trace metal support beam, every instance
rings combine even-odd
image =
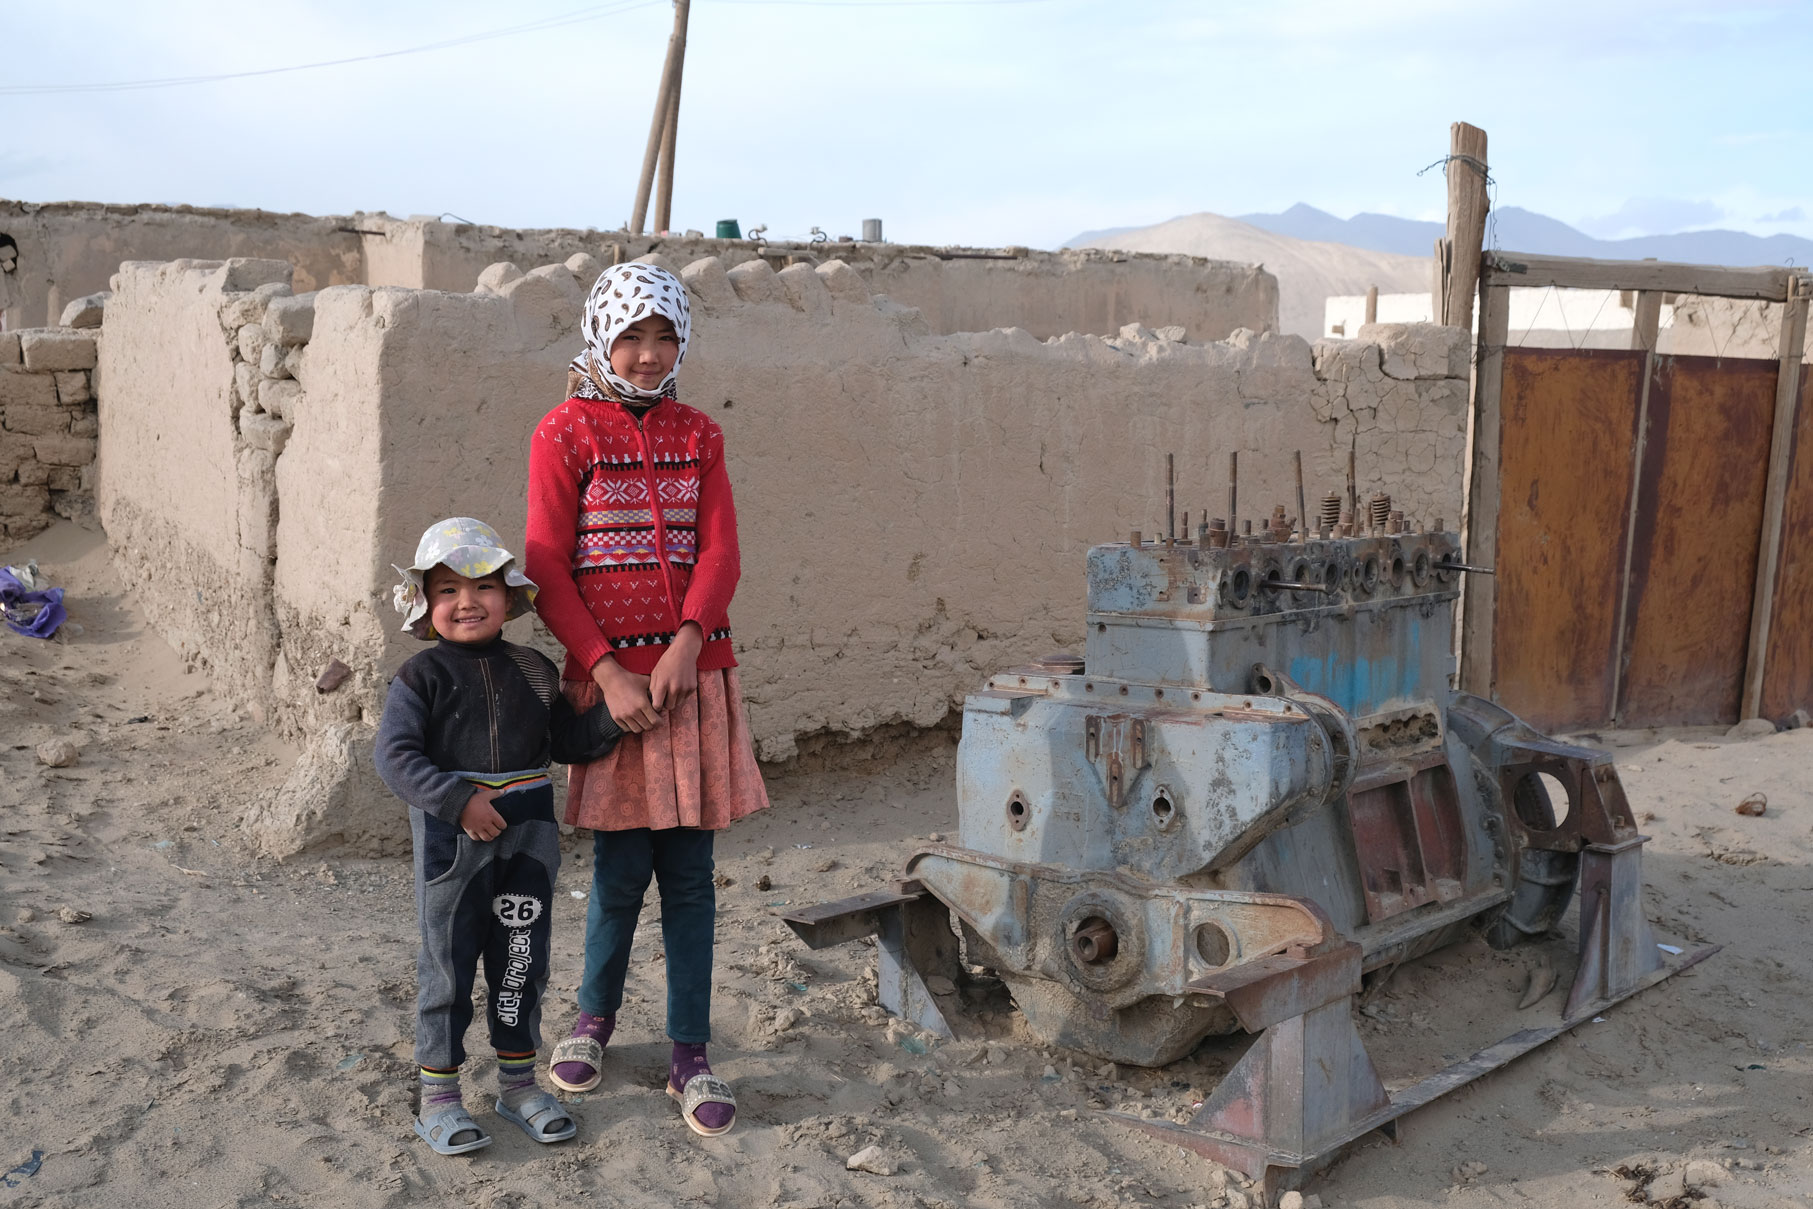
[[[880,929],[877,935],[878,961],[878,1002],[883,1008],[937,1036],[951,1038],[959,1035],[940,1005],[939,998],[927,985],[927,978],[940,977],[956,989],[966,977],[955,933],[951,931],[948,908],[928,895],[879,912]]]

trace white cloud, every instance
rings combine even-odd
[[[1666,198],[1630,198],[1615,212],[1599,217],[1582,219],[1575,225],[1588,234],[1607,239],[1666,234],[1709,226],[1726,216],[1723,208],[1709,201]]]

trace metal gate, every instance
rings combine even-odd
[[[1717,270],[1726,275],[1757,274],[1757,298],[1776,288],[1788,304],[1781,360],[1656,355],[1649,351],[1506,348],[1502,324],[1505,287],[1524,284],[1500,255],[1486,261],[1468,524],[1470,560],[1495,565],[1493,582],[1467,584],[1462,686],[1500,702],[1542,729],[1728,724],[1758,714],[1778,719],[1813,704],[1813,387],[1800,363],[1806,304],[1799,278],[1783,270]],[[1555,260],[1543,282],[1630,267],[1679,274],[1695,267]]]
[[[1505,352],[1497,544],[1498,606],[1494,632],[1495,698],[1540,728],[1727,724],[1739,719],[1778,367],[1773,361],[1647,356],[1642,352],[1512,349]],[[1813,506],[1813,468],[1808,468],[1808,503]]]

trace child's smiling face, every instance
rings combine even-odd
[[[638,388],[651,391],[657,388],[673,369],[679,355],[679,341],[672,322],[664,316],[652,315],[630,325],[618,334],[611,346],[609,359],[612,372]]]
[[[496,573],[477,578],[468,578],[438,563],[424,576],[431,623],[436,634],[453,642],[478,645],[490,642],[500,634],[508,612],[508,588],[501,573]]]

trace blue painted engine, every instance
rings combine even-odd
[[[1485,736],[1521,723],[1492,706],[1454,693],[1453,613],[1462,568],[1455,534],[1386,532],[1294,542],[1285,532],[1244,539],[1205,532],[1197,542],[1130,542],[1098,546],[1088,553],[1087,645],[1082,660],[1061,656],[996,675],[966,702],[959,758],[957,843],[927,847],[910,860],[907,872],[959,920],[969,959],[1004,978],[1033,1030],[1046,1040],[1128,1063],[1157,1066],[1184,1054],[1206,1035],[1238,1027],[1226,993],[1247,972],[1354,941],[1371,969],[1457,938],[1469,922],[1490,922],[1500,940],[1548,928],[1572,889],[1571,852],[1525,855],[1504,822],[1506,799]],[[1524,791],[1532,825],[1553,827],[1547,804]],[[1534,890],[1516,893],[1527,867]]]

